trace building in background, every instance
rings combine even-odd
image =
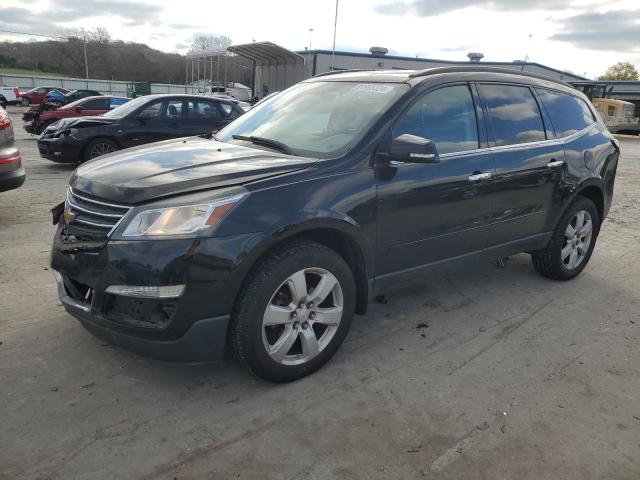
[[[567,82],[583,81],[588,79],[569,72],[564,72],[538,63],[518,61],[510,62],[498,62],[484,61],[481,53],[473,52],[468,55],[470,61],[455,61],[387,55],[388,50],[383,47],[372,47],[369,53],[363,53],[323,50],[309,50],[293,52],[270,42],[258,42],[248,44],[231,46],[228,51],[250,59],[254,66],[253,80],[254,94],[260,98],[272,92],[282,90],[300,81],[322,73],[333,71],[358,69],[371,70],[418,70],[439,67],[476,64],[516,70],[539,74]]]

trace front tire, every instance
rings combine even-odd
[[[112,140],[105,138],[98,138],[93,140],[89,143],[85,149],[84,154],[84,160],[87,161],[119,150],[118,144]]]
[[[231,322],[231,339],[236,356],[252,373],[266,380],[276,382],[289,382],[310,374],[320,368],[334,355],[346,336],[355,311],[355,283],[352,271],[343,258],[334,251],[318,243],[306,241],[294,241],[286,244],[266,256],[253,270],[241,292]]]
[[[28,98],[24,98],[24,96],[21,100],[22,107],[23,106],[29,106],[30,104],[30,102]]]
[[[591,257],[600,228],[600,218],[595,203],[586,197],[578,197],[561,217],[550,241],[546,248],[531,254],[534,267],[539,273],[546,277],[558,280],[569,280],[574,278],[583,271]]]

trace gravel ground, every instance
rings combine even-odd
[[[640,141],[623,140],[614,206],[603,228],[590,265],[578,279],[568,283],[551,282],[535,274],[528,255],[513,256],[503,269],[489,263],[474,270],[427,280],[392,294],[387,304],[373,304],[366,317],[357,317],[345,343],[333,361],[315,375],[290,385],[272,385],[250,377],[231,359],[214,366],[188,366],[164,363],[130,354],[92,337],[59,305],[47,259],[53,231],[48,210],[63,199],[72,166],[58,165],[38,158],[35,139],[22,131],[20,107],[11,108],[28,178],[23,188],[0,195],[0,479],[315,479],[414,479],[639,479],[640,470]]]

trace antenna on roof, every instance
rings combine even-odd
[[[332,51],[331,70],[335,69],[334,68],[335,47],[336,41],[337,24],[338,16],[338,4],[339,0],[336,0],[335,15],[334,24],[333,45]]]

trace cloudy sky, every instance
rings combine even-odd
[[[365,52],[373,45],[387,47],[392,54],[466,61],[468,51],[483,52],[487,60],[510,61],[528,56],[530,60],[591,77],[601,74],[609,65],[621,61],[631,61],[640,67],[640,0],[340,0],[336,49]],[[311,44],[312,48],[331,48],[332,41],[335,0],[236,0],[223,2],[207,0],[0,0],[0,29],[54,35],[63,33],[64,29],[106,27],[114,39],[141,42],[165,51],[185,53],[195,33],[227,34],[235,43],[268,40],[298,51]],[[0,39],[29,40],[28,36],[11,35],[0,32]]]

